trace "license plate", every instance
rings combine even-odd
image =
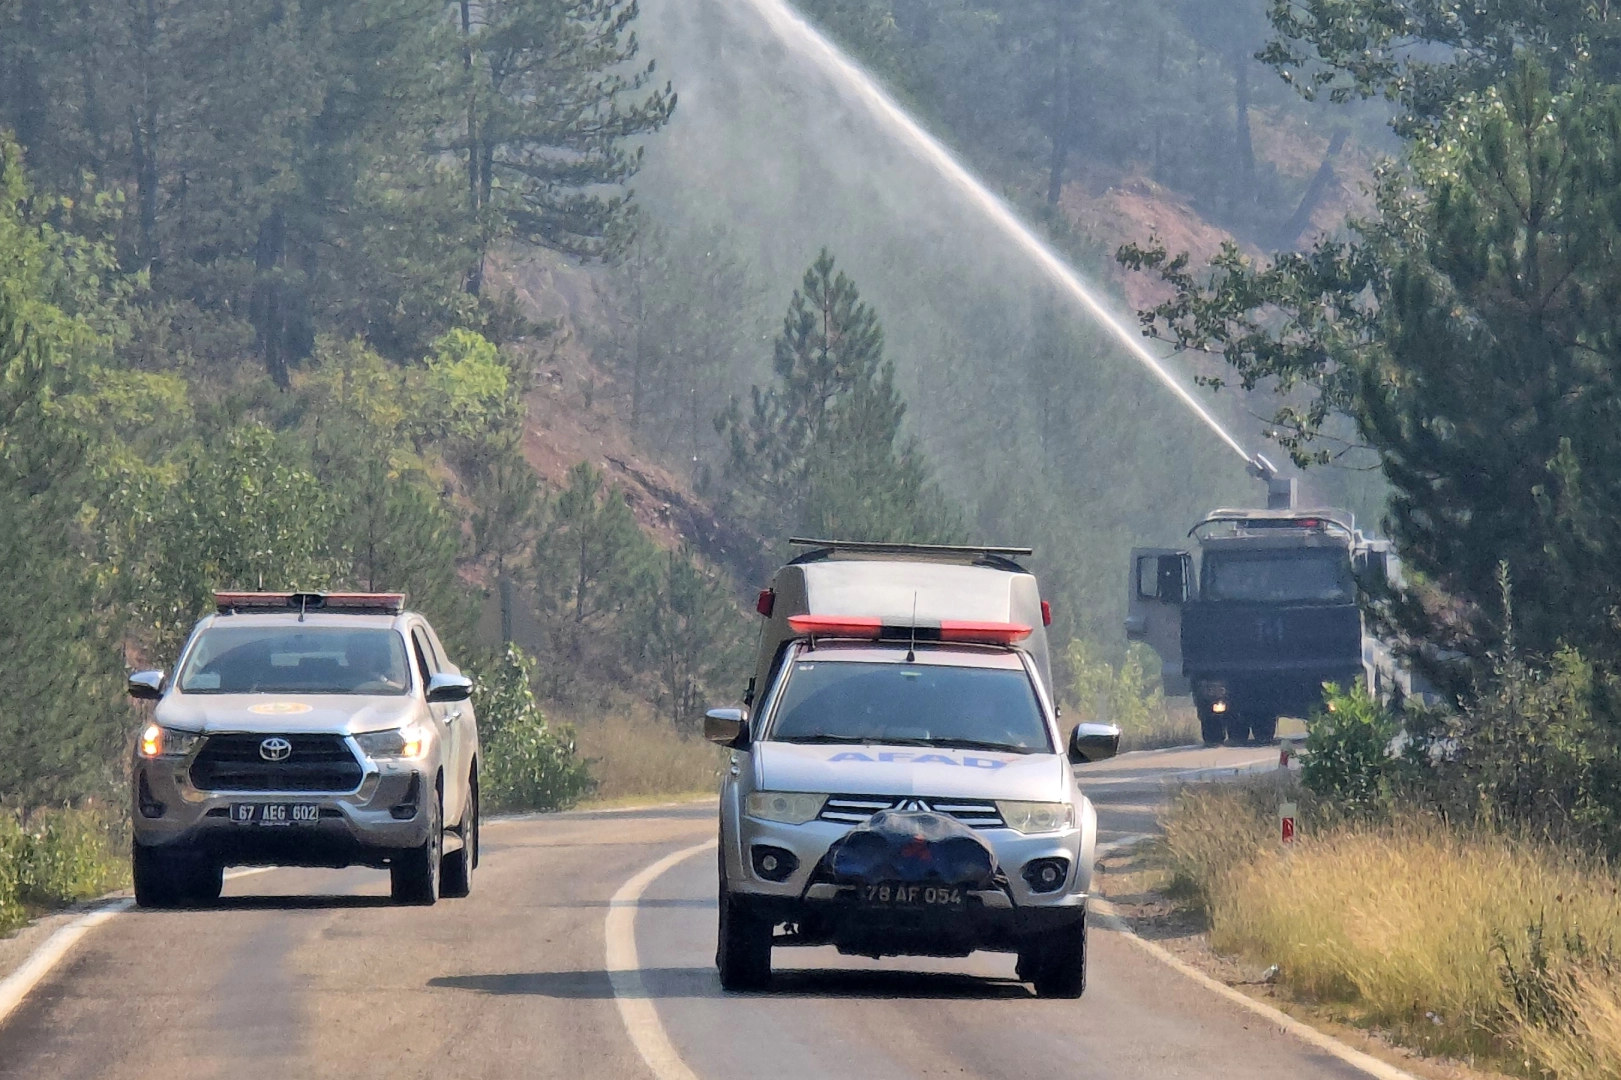
[[[252,824],[274,827],[317,824],[320,816],[318,804],[298,803],[237,803],[230,806],[231,821],[241,824]]]
[[[937,885],[896,883],[884,883],[861,886],[858,895],[863,902],[879,906],[935,908],[944,907],[961,907],[964,903],[964,890],[960,887]]]

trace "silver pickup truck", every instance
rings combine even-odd
[[[220,593],[216,613],[201,620],[187,640],[171,678],[160,671],[137,672],[128,679],[131,696],[156,702],[151,719],[138,736],[132,767],[133,877],[137,903],[145,908],[207,903],[219,898],[225,865],[372,866],[391,870],[392,895],[398,902],[433,904],[438,897],[467,896],[478,860],[480,748],[470,698],[472,682],[449,662],[431,626],[396,594]]]
[[[978,948],[1017,953],[1019,974],[1043,996],[1075,997],[1085,989],[1087,908],[1097,831],[1095,810],[1077,785],[1073,765],[1114,755],[1119,729],[1082,723],[1065,739],[1059,724],[1046,658],[1045,611],[1034,578],[1012,559],[1024,551],[819,542],[780,572],[758,602],[765,619],[757,672],[743,709],[715,709],[706,718],[707,736],[733,751],[720,798],[718,969],[726,989],[758,988],[769,982],[773,947],[830,944],[850,954],[963,956]]]

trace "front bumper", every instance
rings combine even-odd
[[[426,801],[433,793],[432,762],[376,762],[362,756],[363,777],[353,792],[267,791],[200,791],[190,780],[190,759],[137,759],[133,772],[131,817],[136,844],[199,853],[226,864],[342,867],[352,865],[382,866],[400,849],[418,847],[428,839]],[[283,803],[314,804],[319,808],[319,820],[309,825],[267,826],[232,822],[231,805]]]
[[[1028,835],[1006,828],[976,830],[994,852],[1006,880],[1004,887],[970,892],[962,908],[921,910],[877,909],[861,903],[856,888],[826,880],[818,871],[830,847],[850,830],[848,825],[818,820],[796,826],[739,816],[736,827],[722,830],[728,891],[773,922],[790,924],[790,933],[777,939],[781,945],[836,945],[841,951],[862,955],[916,955],[963,956],[976,949],[1014,950],[1022,939],[1074,924],[1085,917],[1091,870],[1091,846],[1084,843],[1088,822],[1062,832]],[[1036,893],[1024,879],[1022,869],[1034,860],[1066,859],[1070,873],[1060,888]],[[753,854],[756,848],[773,848],[792,853],[799,865],[783,881],[769,881],[756,871]]]

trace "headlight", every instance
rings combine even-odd
[[[174,728],[161,728],[154,723],[149,723],[141,734],[141,757],[185,757],[203,736],[193,731],[179,731]]]
[[[803,824],[813,820],[819,815],[826,799],[825,795],[815,794],[776,792],[758,792],[746,796],[745,812],[748,816],[762,820],[791,824]]]
[[[1024,834],[1055,832],[1071,827],[1074,823],[1074,807],[1069,803],[1059,803],[1009,801],[998,801],[996,805],[1006,826]]]
[[[430,739],[430,733],[424,725],[409,725],[401,728],[356,735],[355,740],[365,754],[373,758],[395,758],[414,759],[423,756]]]
[[[139,754],[145,758],[170,757],[183,757],[191,751],[201,738],[200,734],[162,727],[156,724],[149,724],[142,732],[139,743]]]

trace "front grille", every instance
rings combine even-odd
[[[341,736],[287,734],[279,736],[253,734],[229,734],[209,736],[190,768],[192,785],[204,791],[350,792],[360,787],[362,768]],[[286,759],[278,762],[266,761],[259,751],[264,740],[278,737],[292,745]]]
[[[889,809],[919,809],[947,815],[972,828],[998,828],[1004,824],[995,803],[988,800],[936,797],[844,795],[835,795],[828,798],[819,816],[819,820],[845,824],[859,824],[868,820],[873,814]]]

